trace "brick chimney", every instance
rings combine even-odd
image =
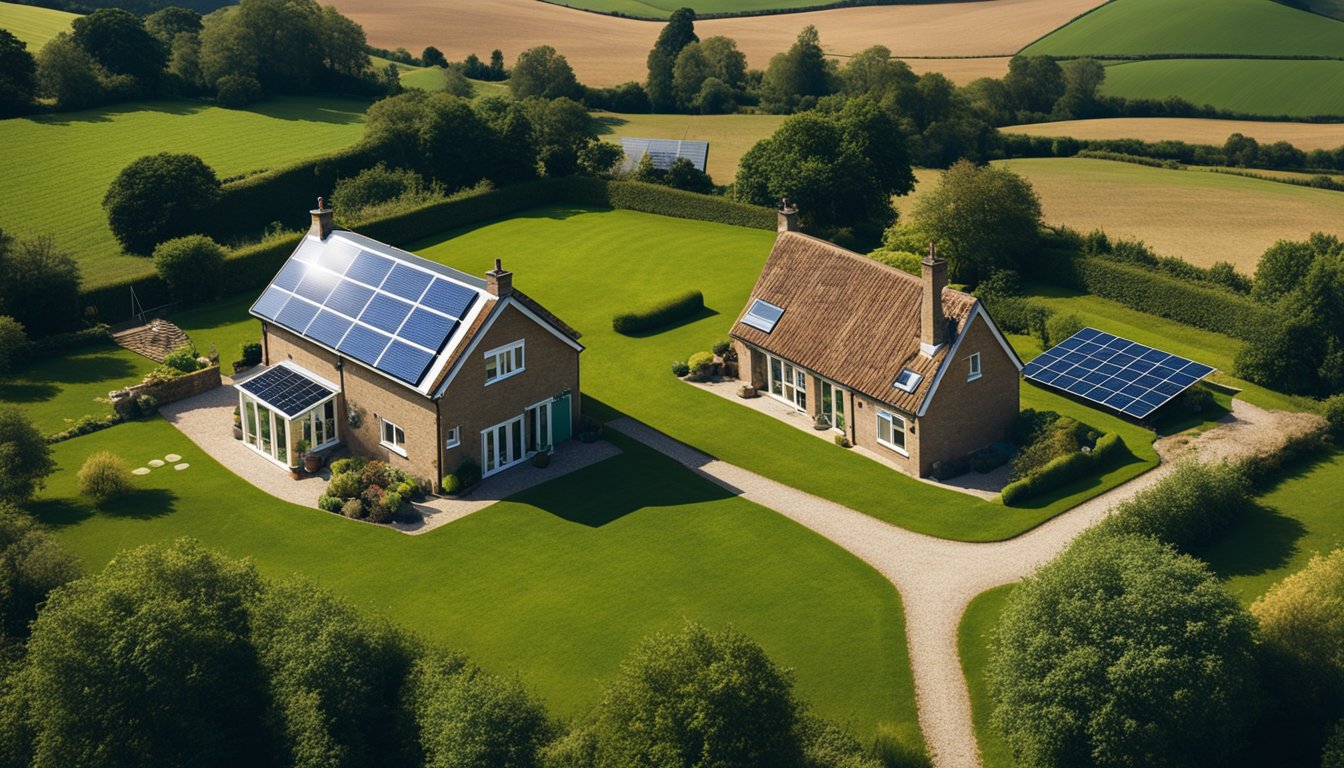
[[[494,268],[486,273],[487,289],[490,294],[500,298],[513,294],[512,279],[513,272],[503,270],[501,259],[496,259]]]
[[[310,210],[312,222],[308,233],[315,236],[324,241],[331,233],[333,229],[333,210],[324,205],[324,198],[320,197],[317,200],[317,208]]]
[[[798,207],[787,198],[784,198],[780,201],[777,213],[777,232],[796,232],[800,231],[798,219]]]
[[[921,263],[921,280],[922,288],[920,342],[921,353],[930,357],[947,341],[947,322],[943,313],[942,292],[947,283],[947,261],[937,258],[935,246],[931,241],[928,255]]]

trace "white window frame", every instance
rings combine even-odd
[[[908,437],[908,423],[903,416],[879,409],[877,413],[877,424],[875,428],[875,438],[879,444],[905,457],[909,456],[908,450],[904,447],[882,439],[880,428],[881,422],[886,421],[890,424],[892,435],[896,434],[897,422],[900,427],[900,433],[904,439]]]
[[[461,442],[461,426],[455,426],[448,430],[446,434],[444,448],[449,449],[460,446]]]
[[[967,381],[974,381],[980,379],[982,375],[981,361],[980,352],[975,352],[968,356],[968,372]]]
[[[554,451],[554,442],[551,428],[553,400],[549,398],[524,408],[524,452],[529,456],[542,451],[550,453]],[[536,435],[532,434],[531,426],[534,412],[539,429],[545,429],[547,440],[543,443]],[[534,450],[528,446],[535,440],[537,444]],[[541,417],[544,411],[545,419]]]
[[[487,386],[519,374],[525,370],[525,340],[520,340],[489,350],[482,355],[486,365],[485,384]],[[495,374],[491,377],[489,364],[493,357],[495,364]],[[501,373],[504,369],[506,361],[509,366],[508,370]]]
[[[380,445],[403,457],[408,456],[405,446],[406,437],[405,430],[395,423],[385,418],[380,418]],[[389,442],[386,438],[389,426],[391,427],[393,440]],[[399,432],[400,434],[400,442],[395,441]]]

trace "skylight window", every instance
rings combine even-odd
[[[784,309],[757,298],[753,302],[742,320],[743,323],[766,333],[770,333],[784,312]]]
[[[922,380],[923,376],[912,371],[907,368],[902,370],[894,383],[894,387],[902,391],[909,393],[913,393]]]

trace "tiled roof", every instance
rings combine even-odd
[[[785,310],[770,334],[743,323],[740,315],[730,335],[812,371],[840,385],[912,414],[917,411],[956,335],[960,334],[977,301],[967,293],[945,287],[942,293],[944,315],[956,326],[932,358],[920,354],[921,279],[821,240],[795,232],[781,232],[751,294],[752,299],[762,299]],[[914,391],[908,393],[894,387],[895,379],[905,367],[924,377]]]

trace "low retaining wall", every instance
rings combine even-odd
[[[166,381],[160,382],[137,384],[111,394],[114,410],[124,418],[133,417],[139,411],[135,400],[146,395],[153,397],[159,406],[189,398],[219,387],[222,383],[219,365],[215,364],[201,370]]]

